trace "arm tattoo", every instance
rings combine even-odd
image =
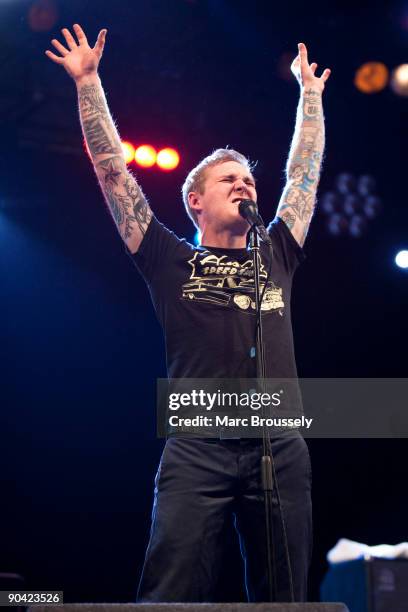
[[[122,152],[120,139],[108,109],[101,86],[96,85],[84,85],[79,89],[78,98],[81,121],[85,138],[92,156],[94,158],[99,154],[104,153],[113,154]]]
[[[97,165],[98,175],[102,174],[102,185],[112,215],[122,237],[125,240],[129,239],[132,235],[134,229],[136,226],[143,237],[152,218],[152,212],[141,190],[137,184],[134,178],[126,169],[125,162],[121,156],[115,156],[110,158],[103,160]]]
[[[324,147],[324,123],[321,98],[321,93],[309,89],[302,95],[298,108],[296,126],[286,169],[287,177],[287,182],[279,205],[278,210],[282,219],[293,233],[301,246],[303,245],[314,210],[315,206],[316,193],[319,179]]]
[[[310,89],[304,93],[304,103],[303,107],[304,111],[304,116],[305,120],[313,120],[318,121],[321,110],[321,102],[320,98],[321,94]]]
[[[123,206],[117,202],[116,196],[111,188],[107,188],[106,191],[106,197],[115,222],[118,227],[122,225],[125,219],[125,211]]]
[[[101,115],[107,112],[107,110],[104,99],[98,89],[96,85],[85,85],[80,89],[79,96],[79,102],[81,113],[83,113],[87,116],[94,114]]]
[[[80,88],[78,96],[80,114],[84,135],[104,194],[113,218],[123,239],[128,241],[133,235],[136,240],[144,235],[152,217],[152,212],[145,198],[134,177],[128,172],[122,151],[121,141],[109,111],[102,88],[97,84],[85,85]]]
[[[100,118],[96,116],[89,119],[83,120],[83,127],[85,136],[92,156],[95,156],[101,153],[119,153],[120,149],[115,144],[109,132],[108,126],[106,126],[103,116]]]
[[[130,174],[129,176],[125,181],[124,186],[128,197],[131,201],[131,207],[133,212],[133,216],[139,228],[140,232],[144,235],[152,217],[152,213],[145,198],[138,187],[136,182]]]
[[[282,219],[291,231],[294,225],[296,220],[296,216],[287,211],[282,215]]]

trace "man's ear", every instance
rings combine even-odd
[[[198,215],[202,211],[200,194],[197,192],[190,192],[188,195],[188,199],[189,207],[194,210]]]

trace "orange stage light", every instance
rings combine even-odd
[[[178,153],[175,149],[167,147],[159,151],[156,162],[159,167],[163,170],[168,171],[175,169],[179,165],[180,157]]]
[[[367,62],[361,66],[356,72],[354,80],[354,83],[357,89],[364,93],[370,94],[379,92],[385,88],[388,82],[389,76],[389,72],[386,66],[380,62]]]
[[[135,155],[135,160],[137,164],[141,166],[146,168],[151,167],[156,163],[156,159],[157,155],[156,150],[150,145],[142,145],[136,148]]]
[[[134,160],[135,156],[135,149],[133,145],[130,142],[126,141],[122,141],[122,149],[125,159],[126,164],[130,163]]]

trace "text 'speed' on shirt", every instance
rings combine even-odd
[[[149,288],[154,306],[165,336],[168,378],[250,378],[255,376],[255,360],[249,354],[254,343],[255,321],[255,298],[252,255],[247,249],[223,249],[191,245],[184,239],[179,238],[153,216],[138,252],[131,256]],[[297,265],[303,258],[303,252],[281,218],[276,218],[268,227],[273,246],[272,274],[263,298],[262,315],[267,378],[293,378],[297,376],[294,354],[290,309],[292,278]],[[261,285],[266,280],[269,262],[269,248],[261,242]]]

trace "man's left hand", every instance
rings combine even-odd
[[[314,62],[309,65],[306,45],[303,43],[299,43],[298,46],[299,53],[298,54],[292,63],[291,70],[299,83],[302,90],[310,88],[321,93],[324,90],[325,84],[331,74],[331,70],[326,68],[319,78],[315,74],[318,64]]]

